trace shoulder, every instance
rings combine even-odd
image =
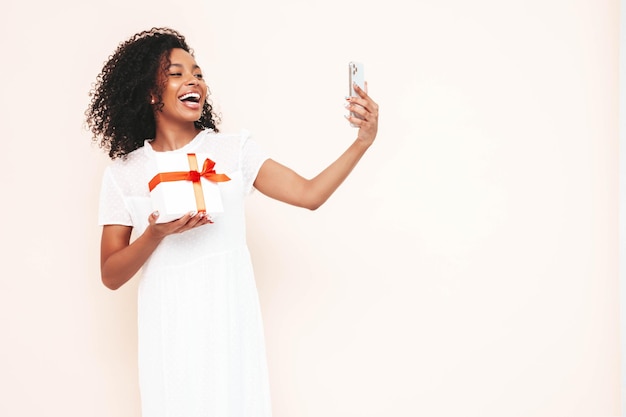
[[[122,182],[130,180],[134,178],[141,177],[148,158],[147,152],[143,146],[122,157],[115,159],[105,168],[105,175],[109,176],[117,182]]]

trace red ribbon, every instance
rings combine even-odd
[[[223,182],[231,180],[226,174],[219,174],[214,170],[215,162],[208,158],[204,161],[202,171],[198,172],[197,159],[194,153],[187,154],[190,171],[181,171],[161,173],[155,175],[149,183],[149,190],[152,191],[156,186],[162,182],[185,181],[189,181],[193,182],[194,190],[198,212],[206,212],[206,207],[204,201],[204,197],[201,185],[201,178],[205,178],[210,181],[215,182]]]

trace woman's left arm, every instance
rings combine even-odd
[[[364,90],[354,87],[360,97],[353,97],[347,98],[347,110],[356,113],[362,118],[347,116],[350,123],[358,126],[358,137],[346,151],[334,162],[312,179],[306,179],[287,167],[269,159],[261,167],[254,183],[254,187],[267,196],[289,204],[314,210],[321,206],[333,193],[347,177],[373,142],[377,134],[378,122],[378,105],[367,95],[367,83]]]

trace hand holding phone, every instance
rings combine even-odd
[[[354,89],[354,84],[358,85],[362,89],[364,90],[364,65],[360,62],[355,61],[351,61],[349,64],[349,97],[358,97],[358,95]],[[357,113],[350,112],[351,117],[361,118]],[[359,127],[355,125],[351,123],[351,127]]]

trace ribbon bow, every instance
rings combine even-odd
[[[197,212],[206,212],[206,207],[204,201],[204,195],[202,191],[201,178],[205,178],[210,181],[215,182],[223,182],[231,180],[226,174],[219,174],[214,170],[215,162],[208,158],[204,160],[202,171],[198,171],[197,159],[194,153],[187,154],[190,171],[176,171],[156,174],[149,183],[149,190],[152,191],[156,186],[162,182],[185,181],[191,181],[193,185],[197,208]]]

